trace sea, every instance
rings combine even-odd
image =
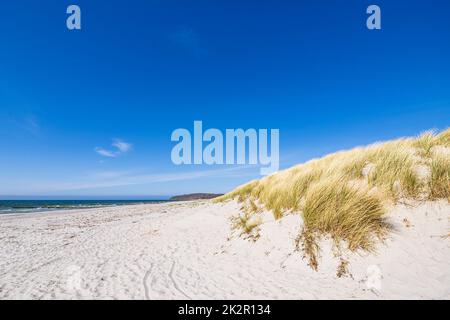
[[[60,210],[83,209],[90,208],[109,207],[138,204],[151,204],[165,202],[169,200],[0,200],[0,214],[16,214],[21,213],[25,214],[50,211]]]

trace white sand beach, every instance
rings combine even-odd
[[[331,240],[321,240],[321,252],[318,271],[313,271],[295,248],[294,242],[302,224],[300,214],[289,214],[276,222],[268,212],[260,228],[258,241],[242,239],[237,232],[231,230],[229,218],[239,212],[240,205],[234,201],[219,203],[203,201],[125,206],[45,213],[0,216],[0,299],[288,299],[450,299],[450,204],[443,200],[414,205],[400,205],[390,208],[388,218],[395,228],[389,235],[384,244],[380,243],[375,253],[342,253],[348,261],[348,275],[338,278],[335,271],[340,261],[333,257]]]

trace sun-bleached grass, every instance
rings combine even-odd
[[[440,155],[434,155],[431,164],[431,176],[429,182],[430,193],[430,197],[434,199],[445,198],[450,199],[450,159],[448,156]]]
[[[372,247],[372,242],[371,235],[383,235],[385,228],[383,221],[383,216],[385,212],[383,205],[383,198],[379,193],[363,183],[350,183],[341,177],[337,178],[332,177],[316,183],[308,189],[305,198],[303,209],[304,225],[306,229],[318,231],[321,234],[329,234],[336,239],[342,238],[347,240],[349,248],[353,250],[361,248],[368,249]]]
[[[439,133],[436,137],[436,141],[437,145],[441,145],[443,146],[450,147],[450,128],[449,128]]]
[[[432,149],[436,144],[437,146],[437,139],[436,135],[434,131],[426,131],[417,138],[414,142],[414,146],[417,150],[418,154],[422,157],[426,157],[427,158],[431,157],[432,153]]]
[[[239,215],[231,217],[232,228],[236,230],[241,230],[241,235],[245,235],[245,237],[250,239],[255,240],[259,238],[258,227],[261,223],[261,217],[256,215],[259,211],[259,209],[252,200],[250,200],[244,204]]]
[[[382,238],[389,229],[385,221],[386,205],[403,198],[428,199],[450,198],[450,158],[448,153],[450,146],[450,128],[440,133],[428,131],[415,138],[405,138],[339,152],[295,166],[262,179],[252,181],[217,199],[219,201],[235,198],[242,202],[249,201],[264,209],[272,211],[275,219],[280,219],[288,212],[298,212],[303,215],[304,226],[298,238],[298,244],[309,258],[309,263],[313,268],[317,268],[317,256],[318,252],[317,241],[323,235],[330,235],[337,242],[344,241],[350,250],[373,250],[376,238]],[[417,171],[420,166],[425,167],[431,173],[422,177]]]

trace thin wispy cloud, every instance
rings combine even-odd
[[[114,158],[126,153],[132,150],[132,144],[124,141],[120,139],[114,139],[112,145],[113,149],[115,150],[106,149],[102,147],[98,147],[94,148],[95,152],[96,152],[100,155],[105,157]]]
[[[86,176],[78,181],[68,182],[63,182],[43,183],[37,184],[27,183],[27,191],[21,186],[21,192],[37,192],[41,193],[64,192],[79,190],[90,190],[102,188],[121,187],[136,185],[144,185],[156,183],[185,181],[214,178],[229,178],[232,176],[244,177],[243,176],[253,177],[258,175],[258,166],[250,165],[240,166],[217,169],[193,171],[189,172],[167,173],[142,173],[130,171],[113,171],[99,172]],[[10,193],[14,191],[9,190]]]
[[[95,150],[99,155],[106,157],[111,157],[113,158],[118,156],[118,153],[116,152],[110,151],[100,147],[96,147]]]
[[[14,118],[9,119],[14,125],[23,130],[34,136],[39,136],[41,132],[41,126],[38,117],[33,114],[28,114],[22,117]]]
[[[125,153],[131,150],[132,148],[132,144],[126,142],[119,139],[115,139],[112,145],[117,148],[120,152]]]

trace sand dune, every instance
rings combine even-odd
[[[0,299],[9,299],[212,299],[345,299],[450,298],[450,239],[445,237],[449,232],[450,207],[447,201],[428,202],[411,206],[401,205],[391,208],[388,217],[395,229],[383,244],[378,244],[376,253],[359,252],[355,253],[344,252],[340,254],[348,261],[348,274],[339,278],[335,275],[340,261],[332,255],[331,240],[322,239],[319,270],[313,272],[300,252],[295,251],[294,240],[298,235],[302,222],[299,214],[290,214],[275,222],[271,213],[264,214],[264,222],[260,225],[258,241],[242,238],[235,231],[231,231],[229,218],[239,212],[240,205],[233,201],[214,203],[209,201],[141,205],[0,217]]]

